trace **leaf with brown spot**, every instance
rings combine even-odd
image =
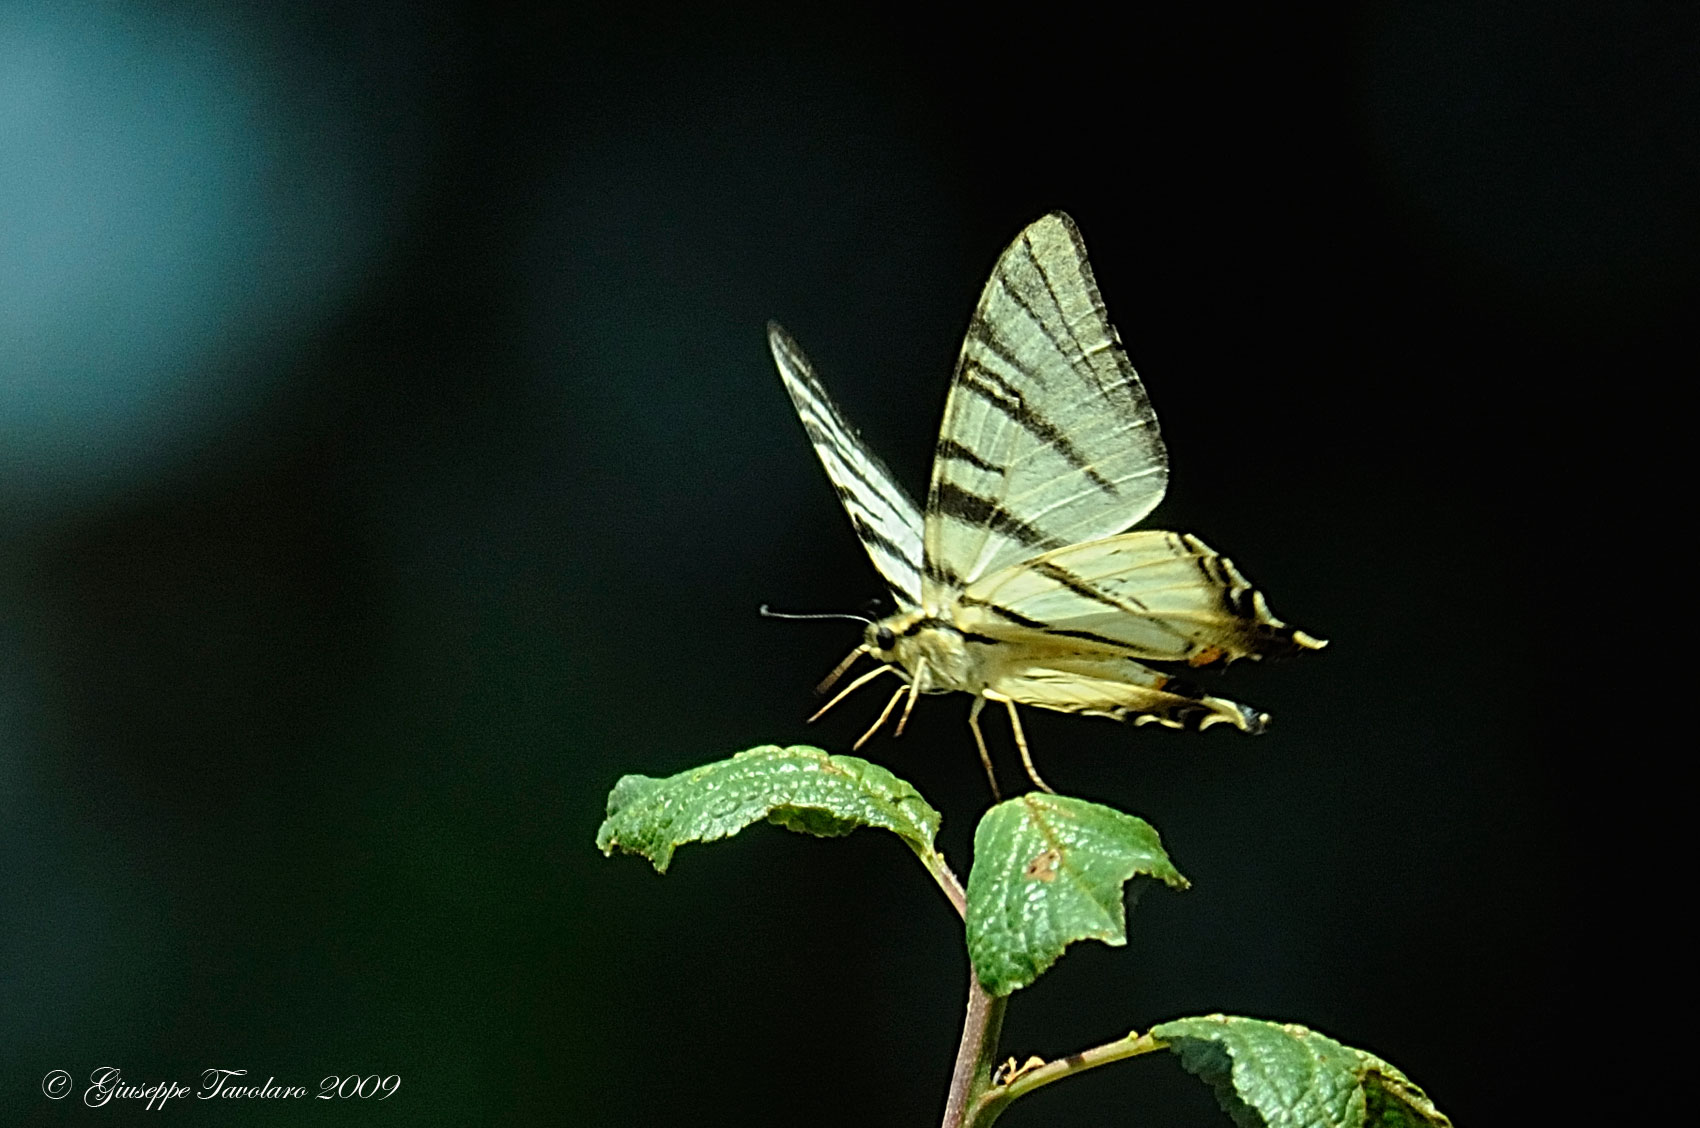
[[[1061,860],[1060,852],[1054,848],[1048,848],[1028,863],[1024,875],[1030,879],[1048,882],[1054,880]]]
[[[1099,804],[1065,796],[1033,793],[993,806],[976,830],[974,865],[969,877],[967,923],[969,952],[981,984],[993,995],[1005,995],[1031,983],[1076,940],[1096,939],[1117,947],[1126,943],[1124,884],[1135,878],[1155,879],[1180,890],[1188,885],[1165,854],[1157,832],[1143,820]],[[1136,897],[1144,881],[1131,890]]]

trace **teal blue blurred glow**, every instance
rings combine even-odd
[[[263,389],[257,356],[309,328],[343,295],[371,256],[378,227],[345,108],[324,95],[316,67],[278,67],[278,45],[260,30],[229,19],[176,17],[149,5],[0,6],[0,458],[8,494],[54,498],[146,474],[248,406]]]

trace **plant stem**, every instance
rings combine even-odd
[[[992,1123],[1012,1101],[1029,1092],[1060,1079],[1098,1066],[1167,1048],[1167,1044],[1149,1035],[1131,1034],[1125,1038],[1052,1061],[1024,1072],[1018,1072],[1008,1083],[995,1087],[983,1086],[963,1124],[977,1128],[984,1128]]]
[[[963,1128],[970,1123],[968,1115],[989,1087],[1008,997],[993,997],[983,990],[971,965],[969,971],[969,996],[963,1032],[952,1076],[942,1128]]]
[[[960,881],[946,863],[942,855],[935,851],[925,853],[917,852],[923,863],[945,894],[959,916],[965,918],[966,914],[966,893]]]

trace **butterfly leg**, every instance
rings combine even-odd
[[[1009,715],[1016,743],[1026,770],[1031,780],[1043,791],[1054,794],[1056,793],[1038,774],[1031,759],[1030,754],[1018,716],[1014,700],[1008,697],[990,690],[982,691],[984,699],[998,701],[1006,705]]]
[[[970,714],[969,721],[995,800],[1001,801],[1001,793],[982,733],[977,718],[987,698],[976,696]]]
[[[894,735],[901,736],[904,730],[918,696],[919,677],[915,677],[910,681],[908,697],[903,711],[897,724]]]
[[[853,745],[853,750],[859,750],[864,743],[875,734],[891,714],[897,702],[904,694],[908,687],[900,686],[894,693],[874,723]]]
[[[881,674],[890,671],[894,672],[894,668],[888,665],[882,665],[874,670],[867,672],[855,680],[808,718],[806,723],[811,723],[823,715],[840,701],[860,687]]]
[[[858,659],[861,655],[869,653],[869,648],[864,644],[851,651],[815,688],[816,694],[825,694],[839,680]]]

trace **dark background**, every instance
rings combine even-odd
[[[747,10],[706,18],[387,2],[361,5],[0,7],[0,755],[2,1120],[77,1124],[121,1114],[41,1097],[42,1074],[117,1065],[140,1083],[225,1066],[312,1087],[327,1073],[401,1074],[390,1101],[168,1109],[177,1123],[929,1123],[937,1120],[959,1029],[967,968],[956,920],[900,843],[872,832],[824,843],[766,828],[680,854],[667,878],[592,848],[608,788],[625,772],[663,775],[764,742],[849,747],[881,695],[805,729],[812,684],[856,639],[851,625],[764,622],[756,606],[854,611],[880,592],[771,369],[762,324],[777,317],[800,339],[849,415],[918,494],[962,330],[994,258],[1025,222],[1061,207],[1080,223],[1108,304],[1164,423],[1174,481],[1151,525],[1196,532],[1247,570],[1281,616],[1333,642],[1322,654],[1223,676],[1225,691],[1276,716],[1269,736],[1180,734],[1028,712],[1028,733],[1052,784],[1152,820],[1194,889],[1144,897],[1125,950],[1084,943],[1009,1008],[1007,1052],[1057,1056],[1178,1015],[1223,1011],[1302,1022],[1402,1065],[1461,1123],[1491,1123],[1528,1098],[1503,1056],[1546,1048],[1589,998],[1568,956],[1572,723],[1559,688],[1573,618],[1558,622],[1553,552],[1586,555],[1604,465],[1589,419],[1674,333],[1694,279],[1689,31],[1655,7],[1534,4],[1360,6],[1296,15],[1204,5],[1098,23],[1059,7],[951,20]],[[1223,1123],[1206,1094],[1167,1059],[1103,1069],[1018,1104],[1007,1124]],[[906,736],[867,747],[945,813],[944,848],[965,875],[972,827],[988,797],[956,697],[924,701]]]

